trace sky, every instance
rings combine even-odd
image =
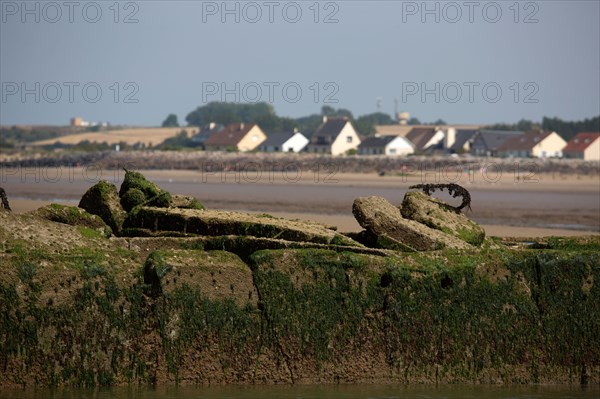
[[[115,125],[159,125],[170,112],[177,115],[181,124],[189,112],[212,101],[271,103],[279,116],[298,117],[320,112],[322,105],[348,109],[356,116],[379,111],[392,115],[401,110],[423,121],[442,119],[449,123],[477,123],[516,122],[522,118],[539,121],[546,116],[575,121],[600,115],[600,1],[318,1],[50,1],[0,1],[0,125],[27,124],[67,125],[71,117],[79,116],[88,121],[105,121]]]

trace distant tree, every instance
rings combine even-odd
[[[226,125],[232,123],[258,123],[263,130],[268,132],[277,130],[281,128],[281,123],[280,119],[275,112],[272,105],[262,102],[250,104],[231,103],[221,102],[211,102],[203,106],[197,108],[186,116],[186,122],[192,126],[202,126],[211,122],[216,122]]]
[[[187,130],[183,129],[176,135],[166,139],[160,144],[155,148],[162,150],[173,150],[185,148],[194,147],[198,145],[193,142],[189,136]]]
[[[350,110],[339,108],[341,109],[337,109],[335,116],[342,117],[346,117],[350,120],[353,120],[354,118],[352,113]]]
[[[352,122],[357,131],[362,135],[371,135],[375,133],[375,125],[388,125],[395,124],[395,121],[386,113],[377,112],[375,113],[369,114],[361,116]]]
[[[414,117],[410,118],[407,123],[409,124],[407,125],[420,125],[421,123],[419,119]]]
[[[550,131],[555,131],[561,135],[565,140],[569,140],[578,133],[585,132],[596,132],[600,131],[600,116],[599,116],[581,121],[564,121],[558,118],[552,118],[544,117],[541,124],[542,129]]]
[[[178,118],[177,120],[177,115],[170,113],[163,122],[162,125],[162,127],[179,127]]]
[[[336,114],[336,109],[328,105],[323,105],[321,109],[321,114],[325,116],[332,116]]]
[[[528,131],[533,129],[540,128],[539,124],[535,124],[535,123],[529,120],[521,119],[515,124],[504,124],[506,123],[499,124],[495,124],[488,127],[492,130],[497,130],[518,131]]]
[[[442,119],[438,119],[431,124],[433,125],[446,125],[447,123]]]

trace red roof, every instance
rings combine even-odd
[[[531,150],[540,142],[550,135],[552,132],[537,130],[533,130],[525,133],[521,135],[514,136],[506,140],[498,149],[498,151],[516,151]]]
[[[213,134],[203,143],[207,146],[237,146],[238,144],[255,125],[256,124],[242,123],[234,123],[228,125],[222,130]]]
[[[594,142],[600,138],[600,132],[593,133],[579,133],[570,140],[567,145],[563,150],[563,152],[582,152]]]

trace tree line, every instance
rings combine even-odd
[[[488,128],[494,130],[502,130],[527,131],[535,129],[539,129],[547,131],[555,131],[564,139],[568,141],[578,133],[583,132],[600,132],[600,116],[592,118],[587,118],[581,121],[565,121],[555,117],[543,117],[542,122],[539,123],[523,119],[514,124],[497,124],[489,126]]]

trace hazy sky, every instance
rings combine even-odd
[[[80,116],[87,120],[134,125],[159,125],[169,112],[177,114],[181,123],[190,111],[210,101],[271,102],[279,115],[296,117],[318,112],[323,104],[350,109],[357,116],[379,110],[392,114],[396,108],[428,122],[441,118],[451,123],[515,122],[522,118],[540,120],[544,116],[555,116],[572,121],[600,115],[600,1],[472,1],[442,2],[370,1],[259,1],[255,2],[157,1],[0,1],[0,124],[67,124],[71,116]]]

